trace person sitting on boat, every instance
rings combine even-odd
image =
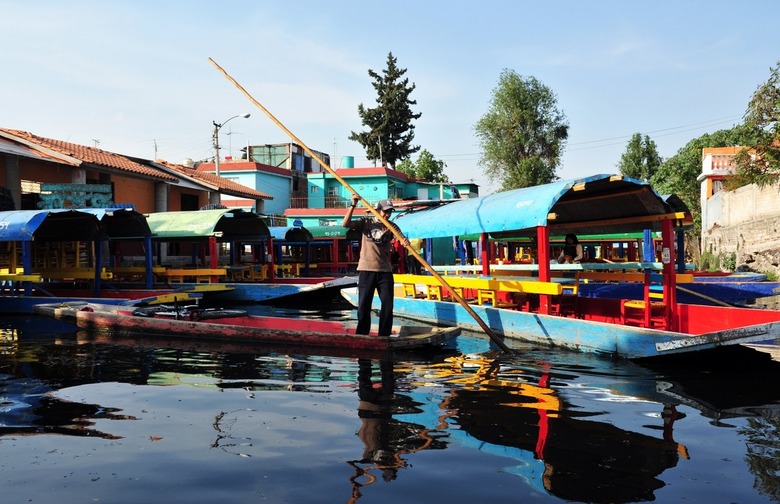
[[[558,259],[558,263],[565,263],[570,264],[575,263],[579,263],[583,256],[583,248],[581,244],[579,244],[577,236],[572,233],[566,235],[565,240],[565,244]]]
[[[401,234],[397,226],[389,220],[394,208],[393,203],[389,200],[380,200],[374,207],[384,219],[365,217],[352,221],[352,214],[360,199],[357,194],[353,194],[352,203],[345,215],[342,223],[343,227],[360,231],[362,235],[360,253],[357,269],[358,273],[358,305],[357,314],[358,322],[356,334],[369,334],[371,323],[371,308],[374,292],[378,293],[381,302],[378,333],[381,336],[390,336],[393,322],[394,280],[391,259],[392,242],[394,235],[384,223],[393,226],[397,232]],[[405,236],[401,244],[408,247],[409,241]]]

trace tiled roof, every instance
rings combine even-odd
[[[0,131],[24,140],[29,143],[78,159],[82,162],[114,169],[120,171],[165,181],[177,181],[176,177],[165,172],[136,162],[124,156],[97,148],[42,137],[23,131],[1,128]]]
[[[64,157],[56,157],[46,152],[29,147],[26,145],[0,136],[0,153],[8,154],[50,162],[61,164],[65,164],[73,166],[79,166],[78,161],[67,159]]]
[[[217,176],[211,173],[201,172],[191,168],[162,161],[157,161],[157,163],[176,172],[196,180],[199,180],[218,188],[222,193],[234,196],[255,199],[265,199],[270,200],[274,197],[268,194],[237,183],[231,180]]]

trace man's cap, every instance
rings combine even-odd
[[[375,208],[377,210],[383,210],[381,211],[389,210],[393,210],[394,208],[392,201],[388,200],[380,200],[380,201],[376,203]]]

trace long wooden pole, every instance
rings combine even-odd
[[[403,242],[406,238],[392,225],[369,203],[327,164],[323,161],[286,127],[267,109],[255,99],[232,77],[218,64],[211,58],[209,58],[210,63],[257,107],[290,137],[295,143],[299,145],[330,174],[348,190],[357,196],[363,205],[381,222],[388,228],[399,241]],[[455,300],[469,313],[497,346],[508,353],[514,352],[500,339],[461,296],[451,288],[438,272],[437,273],[413,247],[407,247],[407,249],[443,287],[447,289]]]

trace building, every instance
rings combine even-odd
[[[735,169],[734,158],[744,147],[703,148],[702,157],[702,171],[698,179],[701,185],[702,251],[713,255],[719,265],[729,264],[733,261],[735,265],[747,265],[755,271],[780,273],[780,205],[778,201],[780,183],[761,188],[752,183],[730,192],[724,189],[724,181]]]
[[[312,157],[302,146],[292,143],[247,146],[243,151],[249,150],[250,160],[246,160],[246,154],[240,159],[225,158],[220,160],[220,176],[235,182],[273,195],[273,202],[266,202],[265,213],[278,225],[293,226],[295,222],[307,227],[327,225],[340,225],[347,206],[351,200],[351,192],[335,177],[320,165],[318,158],[330,169],[330,155],[312,150],[316,158]],[[346,167],[335,169],[336,174],[371,204],[383,199],[398,201],[437,200],[478,196],[478,185],[473,183],[461,184],[443,184],[411,179],[402,173],[386,167],[353,167],[353,158],[348,157]],[[222,203],[227,206],[256,211],[252,201],[236,197],[224,197]],[[203,163],[197,165],[197,171],[212,174],[216,168],[215,163]]]
[[[274,199],[271,195],[210,174],[204,174],[183,166],[122,155],[97,148],[42,137],[23,131],[0,128],[0,181],[8,194],[7,201],[16,209],[37,209],[43,207],[52,190],[70,192],[68,200],[80,202],[85,206],[130,205],[140,213],[193,210],[217,203],[222,196],[240,197],[255,200],[255,206],[262,209],[265,201]]]

